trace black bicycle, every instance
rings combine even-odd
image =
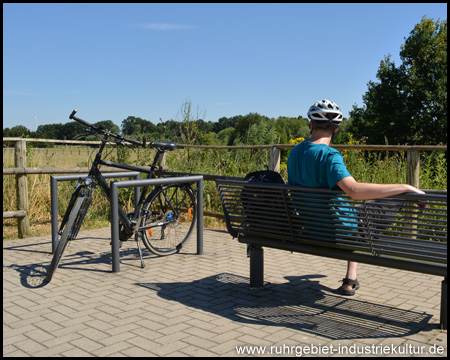
[[[59,264],[67,244],[76,238],[91,202],[95,188],[99,185],[110,202],[111,200],[109,187],[99,168],[102,165],[146,173],[149,179],[157,177],[155,173],[159,168],[158,164],[165,151],[171,151],[177,149],[177,144],[172,142],[151,142],[146,144],[145,137],[143,142],[123,137],[120,133],[116,134],[102,127],[97,127],[75,116],[76,109],[68,116],[86,127],[86,131],[94,135],[101,140],[100,146],[87,176],[80,178],[72,196],[58,231],[58,243],[45,280],[50,282],[55,271]],[[178,253],[187,242],[193,230],[196,219],[196,189],[189,184],[172,184],[156,186],[147,196],[148,187],[143,187],[139,200],[133,212],[127,213],[119,203],[119,217],[120,222],[119,237],[121,244],[129,239],[134,235],[137,243],[141,259],[141,266],[145,267],[139,242],[140,238],[148,250],[157,255],[163,256]],[[149,146],[157,149],[152,165],[148,168],[135,166],[109,161],[102,159],[106,146],[111,143],[132,148]]]

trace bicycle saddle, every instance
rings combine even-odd
[[[152,147],[165,149],[171,151],[177,148],[177,144],[173,142],[151,142],[148,144]]]

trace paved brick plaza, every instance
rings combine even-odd
[[[345,273],[346,263],[342,261],[265,248],[265,281],[269,282],[263,290],[251,289],[248,284],[249,266],[245,246],[232,239],[228,233],[204,229],[204,255],[195,255],[196,245],[195,236],[181,254],[165,257],[156,257],[145,250],[146,269],[141,269],[135,242],[131,241],[121,248],[121,272],[111,273],[110,228],[80,232],[79,238],[68,247],[51,283],[44,286],[42,281],[51,260],[49,236],[3,241],[3,356],[244,356],[237,351],[263,351],[266,356],[330,355],[341,356],[338,352],[363,352],[380,356],[409,356],[414,352],[428,356],[430,351],[444,350],[443,356],[447,356],[447,333],[439,330],[440,290],[442,278],[433,276],[361,264],[358,277],[362,287],[355,297],[343,297],[336,292]]]

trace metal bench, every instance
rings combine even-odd
[[[416,194],[407,194],[369,201],[354,200],[340,191],[276,184],[250,183],[244,181],[226,180],[216,180],[224,212],[228,232],[241,243],[247,244],[250,257],[250,287],[263,287],[263,247],[267,247],[411,271],[439,276],[443,276],[441,298],[441,325],[447,330],[447,191],[427,191],[426,195]],[[349,212],[353,214],[345,222],[337,217],[337,212]],[[417,200],[429,202],[425,210],[417,207]],[[378,206],[380,202],[384,203],[382,209]]]

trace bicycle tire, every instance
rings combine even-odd
[[[65,226],[52,259],[52,260],[45,279],[46,282],[50,282],[52,278],[54,273],[59,265],[64,251],[69,241],[74,239],[78,233],[85,215],[89,206],[91,201],[92,192],[88,196],[79,196],[71,212],[68,220]]]
[[[72,240],[76,238],[83,222],[88,209],[91,203],[92,199],[93,192],[93,188],[89,189],[89,194],[85,200],[80,210],[79,216],[77,219],[75,227],[73,233]]]
[[[142,239],[144,244],[149,251],[160,256],[166,256],[178,253],[187,242],[194,229],[197,217],[196,208],[195,191],[190,185],[180,184],[174,184],[159,187],[150,194],[143,205],[143,216],[141,220],[139,229],[142,233]]]

